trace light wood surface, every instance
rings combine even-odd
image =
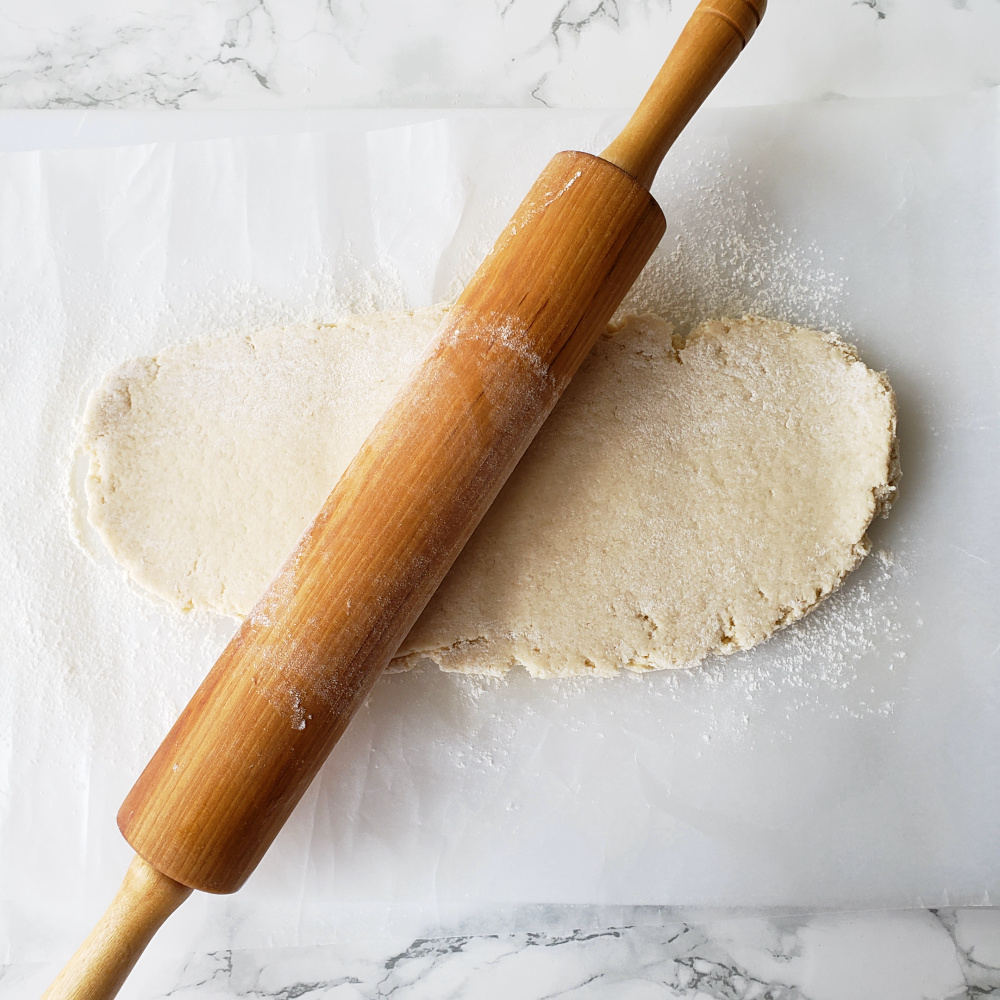
[[[137,856],[130,865],[120,889],[96,926],[44,994],[41,1000],[104,1000],[116,994],[146,946],[166,919],[192,892],[191,888],[178,883],[164,875]]]
[[[646,189],[667,148],[756,28],[765,0],[703,0],[636,115],[602,158],[579,152],[559,153],[547,166],[448,316],[427,353],[361,449],[287,561],[195,694],[128,795],[117,817],[123,834],[139,855],[111,909],[45,997],[105,1000],[113,996],[147,940],[192,887],[218,893],[236,891],[255,867],[425,605],[661,238],[665,219]]]
[[[766,0],[702,0],[690,18],[646,95],[624,129],[601,154],[603,158],[619,166],[648,188],[652,183],[662,159],[691,117],[735,60],[757,28],[766,8]]]

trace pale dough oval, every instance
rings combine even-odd
[[[681,342],[659,316],[632,317],[600,340],[400,650],[397,665],[428,655],[446,669],[499,673],[520,662],[534,675],[611,674],[618,670],[690,666],[708,655],[748,648],[802,615],[839,584],[868,551],[867,526],[892,501],[896,481],[894,397],[885,377],[866,368],[852,348],[830,335],[758,318],[706,322]],[[192,343],[124,364],[105,378],[88,403],[80,443],[89,456],[88,519],[135,582],[180,607],[246,614],[422,352],[445,310],[354,317],[333,326],[274,329],[249,337]]]

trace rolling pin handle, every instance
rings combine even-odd
[[[757,28],[766,8],[766,0],[701,0],[639,106],[623,130],[601,154],[603,158],[625,170],[648,190],[665,155],[689,120],[735,60]]]
[[[112,1000],[117,994],[134,965],[158,929],[191,893],[192,889],[167,877],[136,855],[130,865],[123,882],[112,902],[90,934],[42,996],[41,1000]]]

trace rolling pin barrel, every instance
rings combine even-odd
[[[446,319],[427,353],[351,464],[294,551],[187,706],[127,797],[119,813],[119,828],[138,854],[171,879],[211,893],[238,889],[261,857],[449,568],[533,436],[665,232],[664,217],[646,189],[620,168],[586,153],[560,153],[551,161]]]

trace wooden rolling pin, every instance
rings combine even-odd
[[[136,854],[121,889],[101,921],[45,994],[47,1000],[103,1000],[114,996],[153,933],[194,888],[219,894],[236,891],[253,870],[415,621],[658,243],[666,223],[648,188],[669,146],[751,37],[764,11],[766,0],[702,0],[635,114],[600,158],[581,152],[561,152],[549,163],[447,317],[423,359],[358,453],[278,574],[193,697],[121,806],[117,823]]]

